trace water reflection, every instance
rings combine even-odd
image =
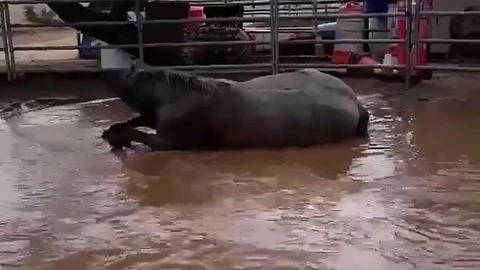
[[[324,181],[329,180],[346,179],[350,167],[353,160],[361,155],[363,145],[358,141],[317,148],[305,149],[292,149],[280,151],[240,151],[209,153],[161,153],[139,154],[125,159],[123,168],[129,179],[127,186],[127,191],[130,195],[140,199],[142,204],[160,206],[164,204],[179,203],[203,203],[214,200],[218,197],[224,199],[229,197],[248,196],[281,189],[287,190],[318,185],[325,185]]]

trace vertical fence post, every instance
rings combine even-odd
[[[412,65],[413,71],[416,71],[417,62],[418,54],[418,47],[423,45],[418,43],[418,38],[420,23],[420,13],[422,9],[422,0],[416,0],[415,10],[413,18],[413,23],[414,27],[413,32],[413,41],[412,39],[413,47],[412,51],[413,49],[412,55],[413,53]]]
[[[278,74],[279,72],[279,27],[279,4],[279,0],[274,0],[275,12],[274,20],[275,22],[275,29],[274,27],[275,33],[275,54],[274,58],[275,62],[275,74]]]
[[[313,5],[313,15],[317,16],[318,14],[318,4],[317,0],[314,0]],[[315,18],[313,24],[314,22],[313,32],[314,30],[314,38],[316,38],[317,28],[318,21],[317,18]]]
[[[142,63],[144,62],[144,58],[143,29],[143,17],[140,11],[140,0],[135,0],[135,12],[137,31],[138,42],[139,54],[139,58]]]
[[[7,37],[10,64],[12,79],[17,79],[16,68],[14,46],[13,42],[11,26],[10,13],[9,6],[10,5],[6,4],[4,5],[5,11],[5,25],[6,29],[5,33]]]
[[[272,75],[278,74],[278,19],[278,0],[270,0],[270,31],[271,36],[270,40],[271,54]]]
[[[412,4],[413,0],[406,0],[405,19],[406,26],[405,45],[405,90],[408,90],[410,87],[411,81],[410,83],[411,67],[411,58],[412,32]]]
[[[5,5],[7,4],[1,3],[0,4],[0,28],[2,32],[3,46],[3,50],[5,58],[5,66],[7,74],[7,78],[9,82],[12,78],[10,63],[10,59],[8,45],[6,30],[5,13]]]

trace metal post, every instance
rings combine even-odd
[[[274,0],[275,12],[274,20],[275,22],[275,59],[274,57],[275,63],[275,74],[278,74],[279,72],[279,29],[279,25],[278,20],[280,16],[279,15],[279,0]]]
[[[143,17],[140,11],[140,0],[136,0],[135,3],[135,13],[137,30],[138,42],[139,54],[139,58],[142,63],[144,62],[144,58],[143,29]]]
[[[415,69],[417,65],[418,51],[418,47],[423,45],[418,43],[418,36],[420,24],[420,13],[422,9],[422,0],[416,0],[415,10],[413,18],[414,25],[412,42],[413,44],[413,53],[412,65],[413,69]]]
[[[5,23],[6,29],[5,33],[7,36],[8,47],[9,53],[10,65],[11,69],[12,79],[16,79],[17,78],[16,69],[15,59],[14,48],[13,40],[12,36],[10,16],[9,6],[7,3],[5,6],[4,4],[5,10],[5,19],[6,25]]]
[[[9,54],[8,48],[8,44],[6,30],[5,15],[4,13],[6,4],[0,3],[0,28],[2,31],[3,46],[3,50],[5,57],[6,69],[8,82],[12,79]]]
[[[278,1],[276,0],[270,0],[270,14],[271,12],[270,21],[270,28],[271,36],[270,40],[271,48],[271,57],[272,73],[273,75],[278,74],[278,36]]]
[[[314,0],[313,5],[313,13],[315,16],[318,15],[318,4],[317,0]],[[314,19],[314,28],[313,26],[314,32],[314,37],[316,37],[317,27],[318,22],[317,19]]]
[[[274,12],[274,0],[270,0],[269,5],[270,3],[269,9],[270,7],[270,42],[271,60],[271,73],[274,74],[274,32],[273,30],[274,26],[274,20],[273,16]]]
[[[414,0],[406,0],[407,4],[405,12],[406,31],[405,46],[405,88],[407,91],[410,87],[411,62],[411,47],[412,41],[411,43],[412,32],[411,34],[412,28],[412,1]]]

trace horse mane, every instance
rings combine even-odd
[[[199,92],[207,95],[224,93],[230,89],[229,84],[224,81],[218,80],[211,78],[202,78],[193,74],[164,67],[158,67],[154,69],[151,67],[139,61],[134,61],[131,68],[130,72],[137,75],[142,74],[152,79],[152,81],[161,81],[170,85],[172,89],[176,89],[191,92]]]

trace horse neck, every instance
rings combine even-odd
[[[168,97],[177,99],[192,95],[209,96],[214,96],[225,92],[228,88],[227,83],[222,81],[209,78],[202,78],[193,74],[167,68],[158,70],[158,76],[154,76],[157,83],[168,87],[160,87],[159,91],[165,91]]]

